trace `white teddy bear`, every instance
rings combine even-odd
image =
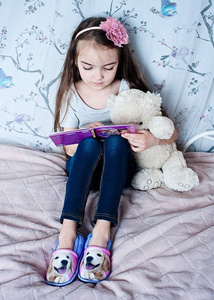
[[[146,150],[134,153],[138,167],[138,171],[135,175],[132,182],[133,187],[140,190],[146,190],[156,188],[160,186],[163,181],[168,188],[178,191],[188,191],[199,184],[199,180],[197,174],[192,169],[188,168],[182,152],[177,150],[175,142],[164,146],[154,146]],[[155,137],[162,139],[169,139],[172,135],[174,131],[174,124],[169,118],[162,116],[161,107],[162,100],[160,95],[148,92],[146,93],[136,89],[132,89],[121,92],[118,96],[112,95],[108,100],[108,107],[110,111],[110,116],[113,124],[136,124],[136,130],[141,129],[149,130]]]

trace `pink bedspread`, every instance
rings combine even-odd
[[[112,272],[109,280],[96,285],[82,283],[77,279],[71,284],[62,288],[45,285],[45,274],[48,263],[56,243],[61,225],[59,220],[64,198],[66,179],[64,156],[57,154],[49,154],[14,146],[0,145],[0,203],[1,207],[0,228],[0,299],[10,300],[39,299],[87,299],[158,299],[163,300],[214,299],[214,154],[208,153],[186,153],[187,164],[198,173],[200,180],[200,185],[188,193],[172,192],[163,185],[158,189],[145,192],[134,190],[130,188],[125,190],[122,196],[119,212],[120,224],[113,232],[112,263]],[[92,191],[88,198],[86,210],[85,222],[80,232],[86,235],[91,231],[92,227],[90,222],[94,213],[98,196],[97,192]]]

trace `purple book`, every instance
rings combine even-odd
[[[60,132],[54,133],[50,135],[50,137],[56,146],[69,145],[73,144],[77,144],[82,140],[89,137],[97,138],[101,138],[101,139],[109,137],[111,135],[119,135],[125,132],[134,133],[135,133],[135,126],[136,125],[133,124],[129,125],[113,125],[103,126],[87,129],[79,129],[70,131]]]

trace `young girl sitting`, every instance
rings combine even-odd
[[[110,274],[111,268],[110,254],[111,246],[110,230],[112,226],[116,226],[118,221],[118,208],[123,188],[129,186],[136,169],[132,151],[141,151],[158,144],[165,144],[173,142],[177,136],[176,129],[171,139],[167,140],[160,140],[156,138],[148,131],[142,130],[133,134],[129,133],[119,136],[111,136],[103,140],[87,138],[78,144],[65,146],[65,150],[68,157],[66,164],[66,168],[69,175],[66,190],[64,205],[61,217],[62,227],[59,237],[59,242],[54,253],[47,272],[47,284],[60,286],[65,285],[73,281],[78,273],[79,280],[96,283],[107,278]],[[138,68],[132,56],[128,42],[128,35],[123,25],[115,19],[109,18],[89,18],[85,20],[78,26],[73,35],[68,51],[64,65],[56,101],[55,124],[55,130],[61,128],[65,131],[81,128],[88,128],[111,124],[109,112],[107,108],[107,100],[112,94],[116,95],[126,89],[135,88],[146,92],[147,88]],[[86,240],[77,232],[77,228],[82,226],[85,206],[88,194],[91,189],[99,189],[99,198],[94,218],[94,228]]]

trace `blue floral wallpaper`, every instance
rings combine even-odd
[[[170,0],[113,0],[107,1],[91,0],[15,0],[0,0],[0,143],[22,145],[45,152],[57,152],[61,150],[54,146],[49,137],[53,129],[54,103],[61,70],[72,32],[82,19],[92,16],[112,16],[118,18],[126,27],[130,36],[132,50],[151,89],[160,93],[163,99],[163,105],[179,131],[178,145],[180,147],[193,136],[201,132],[214,129],[214,33],[214,9],[213,0]],[[201,140],[194,143],[189,150],[214,152],[213,141]]]

